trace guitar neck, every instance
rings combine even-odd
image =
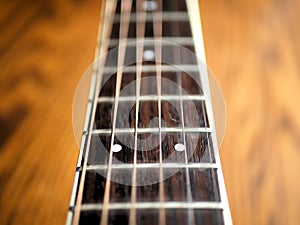
[[[158,0],[154,1],[108,0],[103,2],[98,43],[93,71],[86,119],[70,205],[67,224],[137,224],[192,224],[232,224],[231,220],[221,166],[218,151],[218,147],[211,102],[208,72],[206,65],[198,2],[197,0]]]

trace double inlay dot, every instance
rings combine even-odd
[[[179,143],[177,143],[177,145],[176,143],[174,147],[175,149],[175,150],[180,152],[185,150],[185,146],[183,144]],[[121,151],[122,150],[122,146],[119,144],[114,144],[112,147],[112,151],[116,153]]]

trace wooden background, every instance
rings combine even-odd
[[[299,72],[300,58],[299,1],[295,0],[218,0],[201,1],[201,10],[208,63],[219,81],[224,92],[227,108],[227,127],[226,134],[221,150],[221,156],[232,214],[234,224],[249,225],[247,224],[271,225],[299,224],[300,219],[300,181],[297,175],[300,164],[300,110],[299,106],[300,77]],[[93,60],[100,7],[100,2],[95,0],[58,0],[52,1],[40,0],[14,1],[0,0],[0,224],[64,224],[68,207],[73,180],[73,176],[78,152],[72,132],[72,102],[77,83],[85,70]]]

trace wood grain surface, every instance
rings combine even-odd
[[[300,82],[299,71],[300,47],[298,43],[300,32],[298,24],[300,4],[297,0],[258,0],[204,1],[200,1],[208,65],[214,72],[223,90],[227,108],[227,127],[226,134],[221,150],[221,156],[232,214],[234,224],[282,225],[300,223],[300,182],[297,176],[300,163],[300,115],[299,96]],[[0,0],[0,175],[0,224],[64,224],[66,217],[78,151],[72,131],[72,103],[76,86],[85,70],[93,60],[100,7],[100,2],[95,0],[15,1]]]

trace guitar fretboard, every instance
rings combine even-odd
[[[126,0],[118,1],[110,0],[103,3],[103,8],[98,48],[96,54],[99,59],[95,62],[86,120],[77,167],[67,223],[72,224],[95,224],[99,225],[116,224],[159,224],[163,225],[176,224],[231,224],[230,216],[222,172],[220,164],[213,119],[206,87],[207,74],[202,70],[203,64],[196,55],[199,54],[195,32],[200,27],[193,27],[191,18],[195,18],[190,7],[198,7],[197,1],[173,0],[140,1]]]

